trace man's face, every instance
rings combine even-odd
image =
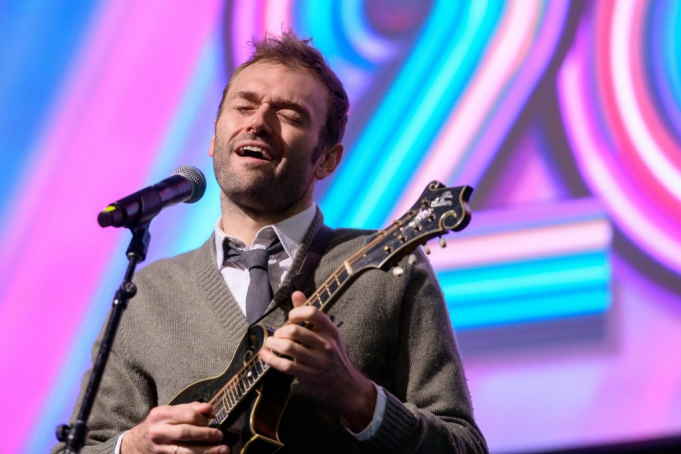
[[[292,68],[276,63],[259,62],[246,68],[233,78],[225,99],[221,115],[216,124],[216,131],[210,154],[214,157],[214,167],[217,180],[225,196],[232,202],[246,211],[258,214],[283,212],[302,200],[311,199],[314,183],[319,177],[318,163],[324,159],[323,155],[313,162],[313,157],[319,141],[320,132],[325,123],[329,99],[328,89],[312,75],[302,68]]]

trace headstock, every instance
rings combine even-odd
[[[427,187],[411,209],[387,228],[378,232],[370,238],[360,256],[356,257],[352,264],[353,269],[358,270],[364,268],[379,268],[386,269],[396,265],[400,259],[410,253],[420,245],[425,245],[428,240],[451,231],[459,231],[465,228],[470,221],[471,214],[468,202],[473,190],[471,186],[462,186],[450,188],[437,181],[432,181]],[[442,237],[440,245],[444,248],[444,241]],[[397,268],[393,271],[397,274],[401,271]]]

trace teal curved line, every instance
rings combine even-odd
[[[343,4],[339,2],[321,1],[305,1],[300,4],[302,25],[308,35],[312,37],[315,47],[328,59],[332,66],[343,65],[339,62],[350,62],[355,65],[365,68],[375,66],[370,65],[353,50],[351,44],[344,38],[344,31],[340,19],[341,15],[339,11]]]
[[[350,9],[356,7],[355,3],[322,1],[306,1],[301,3],[302,16],[306,31],[313,37],[315,46],[331,61],[341,59],[363,70],[372,70],[376,68],[378,62],[370,61],[359,52],[348,38],[349,34],[356,34],[368,39],[374,39],[362,27],[362,20],[357,20],[349,13]]]
[[[406,116],[411,119],[401,134],[395,137],[388,147],[390,154],[384,156],[382,162],[377,165],[377,171],[372,179],[372,184],[366,187],[361,197],[362,203],[357,205],[354,213],[348,224],[352,226],[381,226],[399,195],[445,121],[473,74],[501,16],[502,6],[498,1],[488,5],[478,0],[471,9],[464,32],[440,67],[435,68],[432,79],[425,84],[429,88],[422,98]]]
[[[334,183],[321,201],[327,223],[332,226],[340,225],[346,218],[349,207],[362,202],[356,198],[359,189],[369,181],[377,160],[387,152],[386,143],[405,123],[404,112],[409,111],[411,106],[417,103],[424,84],[443,51],[451,41],[455,41],[462,34],[463,14],[458,14],[465,7],[469,7],[465,3],[440,0],[434,6],[429,17],[411,54],[386,95],[384,102],[380,105],[339,170]],[[442,30],[450,30],[447,35]]]
[[[667,109],[674,109],[676,122],[675,126],[681,129],[681,122],[679,122],[679,114],[681,111],[681,68],[678,66],[681,65],[681,2],[674,1],[669,2],[670,6],[668,10],[663,33],[668,38],[664,40],[665,71],[673,100],[666,100],[669,105]]]

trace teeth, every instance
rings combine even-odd
[[[268,152],[264,149],[260,147],[252,145],[248,145],[241,148],[242,153],[247,151],[261,154],[264,159],[270,160],[272,158],[271,157]]]

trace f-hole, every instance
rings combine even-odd
[[[250,342],[250,346],[248,350],[245,352],[243,360],[245,366],[253,357],[255,353],[255,349],[258,341],[258,337],[252,334],[249,337]]]

